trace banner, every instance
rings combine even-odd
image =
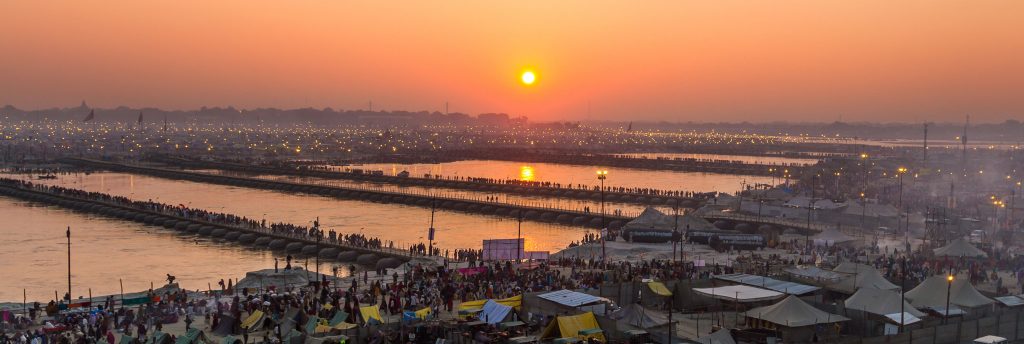
[[[483,260],[513,260],[526,257],[524,249],[525,245],[525,239],[494,239],[492,240],[483,240]]]

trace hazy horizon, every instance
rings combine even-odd
[[[363,2],[131,2],[5,2],[0,5],[0,39],[6,52],[0,55],[0,103],[31,109],[75,106],[84,99],[99,109],[123,106],[194,110],[201,107],[367,109],[371,100],[374,110],[445,111],[475,114],[495,112],[528,117],[533,121],[766,122],[935,122],[961,123],[967,113],[975,123],[996,122],[1024,117],[1024,38],[1024,1],[961,2],[952,0],[892,2],[882,1],[754,3],[730,0],[635,3],[572,0],[557,2],[528,1],[511,3],[471,2],[389,3]],[[537,72],[537,84],[523,86],[518,75],[526,69]]]

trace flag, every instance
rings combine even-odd
[[[91,110],[89,114],[83,119],[83,122],[87,122],[93,120],[95,116],[94,114],[94,110]]]
[[[143,113],[140,111],[137,122],[141,125],[143,121]]]

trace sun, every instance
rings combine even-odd
[[[520,78],[522,83],[526,85],[530,85],[534,84],[536,80],[536,76],[534,72],[528,70],[523,72]]]

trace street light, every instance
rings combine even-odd
[[[950,298],[951,286],[954,280],[954,277],[951,272],[947,277],[947,292],[944,323],[948,320],[949,310]]]
[[[600,197],[601,227],[602,260],[603,265],[606,267],[606,256],[605,237],[607,230],[605,223],[604,192],[605,191],[604,182],[607,177],[608,171],[606,170],[597,170],[597,177],[600,182]]]
[[[902,207],[903,183],[903,175],[907,172],[907,168],[903,167],[899,167],[897,170],[897,174],[899,178],[899,192],[897,210],[898,212]],[[897,218],[897,231],[899,230],[901,221]],[[909,228],[905,229],[909,231]]]

